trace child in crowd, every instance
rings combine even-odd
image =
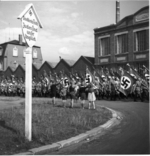
[[[89,105],[89,109],[91,109],[91,103],[93,105],[93,109],[97,109],[95,107],[95,103],[96,97],[94,91],[95,87],[93,83],[90,83],[88,86],[88,97]]]

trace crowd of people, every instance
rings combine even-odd
[[[113,76],[106,77],[108,76],[103,76],[101,77],[101,81],[95,77],[93,82],[85,73],[85,77],[80,78],[82,77],[76,76],[78,77],[69,76],[71,77],[64,76],[58,77],[56,73],[55,72],[55,76],[52,77],[52,75],[48,76],[48,74],[44,71],[43,75],[41,75],[40,80],[36,81],[35,77],[33,77],[32,82],[32,96],[37,97],[49,97],[53,100],[52,101],[54,107],[56,104],[56,99],[54,98],[61,98],[62,100],[63,107],[66,107],[66,100],[70,98],[70,107],[73,108],[74,106],[74,101],[80,99],[82,108],[84,109],[85,101],[86,100],[90,101],[89,102],[88,108],[91,109],[91,108],[95,109],[95,100],[107,99],[108,100],[114,100],[126,98],[131,98],[135,101],[139,100],[143,101],[145,100],[149,101],[149,81],[146,82],[147,86],[143,85],[142,86],[144,80],[140,78],[137,78],[134,84],[133,84],[129,94],[125,95],[120,86],[121,82],[119,78]],[[7,77],[1,76],[0,79],[0,95],[11,96],[25,96],[25,83],[22,78],[18,78],[13,75],[10,76],[12,77]]]

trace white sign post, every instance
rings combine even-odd
[[[18,17],[18,19],[21,19],[22,25],[22,30],[24,38],[26,42],[29,47],[26,49],[26,53],[25,64],[26,65],[25,70],[26,70],[25,75],[25,88],[26,86],[25,93],[25,136],[28,141],[31,141],[32,139],[32,47],[34,46],[37,39],[38,33],[38,29],[39,27],[42,28],[42,24],[41,23],[34,7],[33,4],[28,4],[25,9]]]

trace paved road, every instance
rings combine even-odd
[[[69,155],[94,154],[148,154],[150,153],[149,146],[149,139],[150,141],[149,134],[149,103],[135,102],[129,101],[131,102],[112,101],[114,102],[101,100],[97,102],[97,107],[101,106],[105,106],[113,109],[122,113],[124,117],[120,124],[107,131],[102,135],[96,139],[89,142],[77,144],[60,150],[58,152],[50,153],[48,154],[58,154]],[[20,101],[21,102],[25,100],[21,98],[16,99],[15,97],[14,99],[14,103],[12,97],[10,104],[5,96],[4,98],[1,98],[0,107],[0,109],[11,108],[9,107],[15,106],[19,106]]]
[[[129,101],[131,102],[112,101],[114,102],[106,101],[101,101],[97,102],[97,104],[98,108],[100,105],[106,106],[113,109],[123,113],[124,116],[122,122],[118,125],[109,130],[103,135],[94,140],[90,141],[91,142],[82,143],[68,147],[64,148],[57,152],[51,153],[49,154],[57,154],[57,155],[61,154],[65,155],[70,154],[68,155],[94,154],[148,154],[150,153],[149,146],[149,139],[150,141],[149,134],[149,103],[135,102]]]

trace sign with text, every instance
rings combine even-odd
[[[108,63],[109,61],[109,59],[107,58],[101,58],[100,61],[100,63]]]
[[[138,59],[145,59],[147,57],[146,54],[139,54],[135,56],[137,60]]]
[[[22,29],[25,40],[30,48],[31,47],[34,45],[35,45],[36,39],[37,41],[38,31],[39,25],[34,13],[33,9],[31,8],[30,8],[27,13],[26,13],[22,19]]]
[[[38,31],[39,27],[42,28],[42,26],[38,16],[34,7],[33,4],[28,4],[30,5],[26,6],[25,10],[19,15],[18,19],[21,19],[22,26],[22,30],[24,38],[29,47],[33,47],[35,44],[37,40],[38,35]]]
[[[141,14],[135,17],[137,18],[135,18],[136,22],[137,22],[145,20],[148,20],[149,18],[149,13],[144,13],[142,14]]]
[[[121,57],[117,57],[116,60],[119,61],[126,61],[126,56],[119,56]]]

